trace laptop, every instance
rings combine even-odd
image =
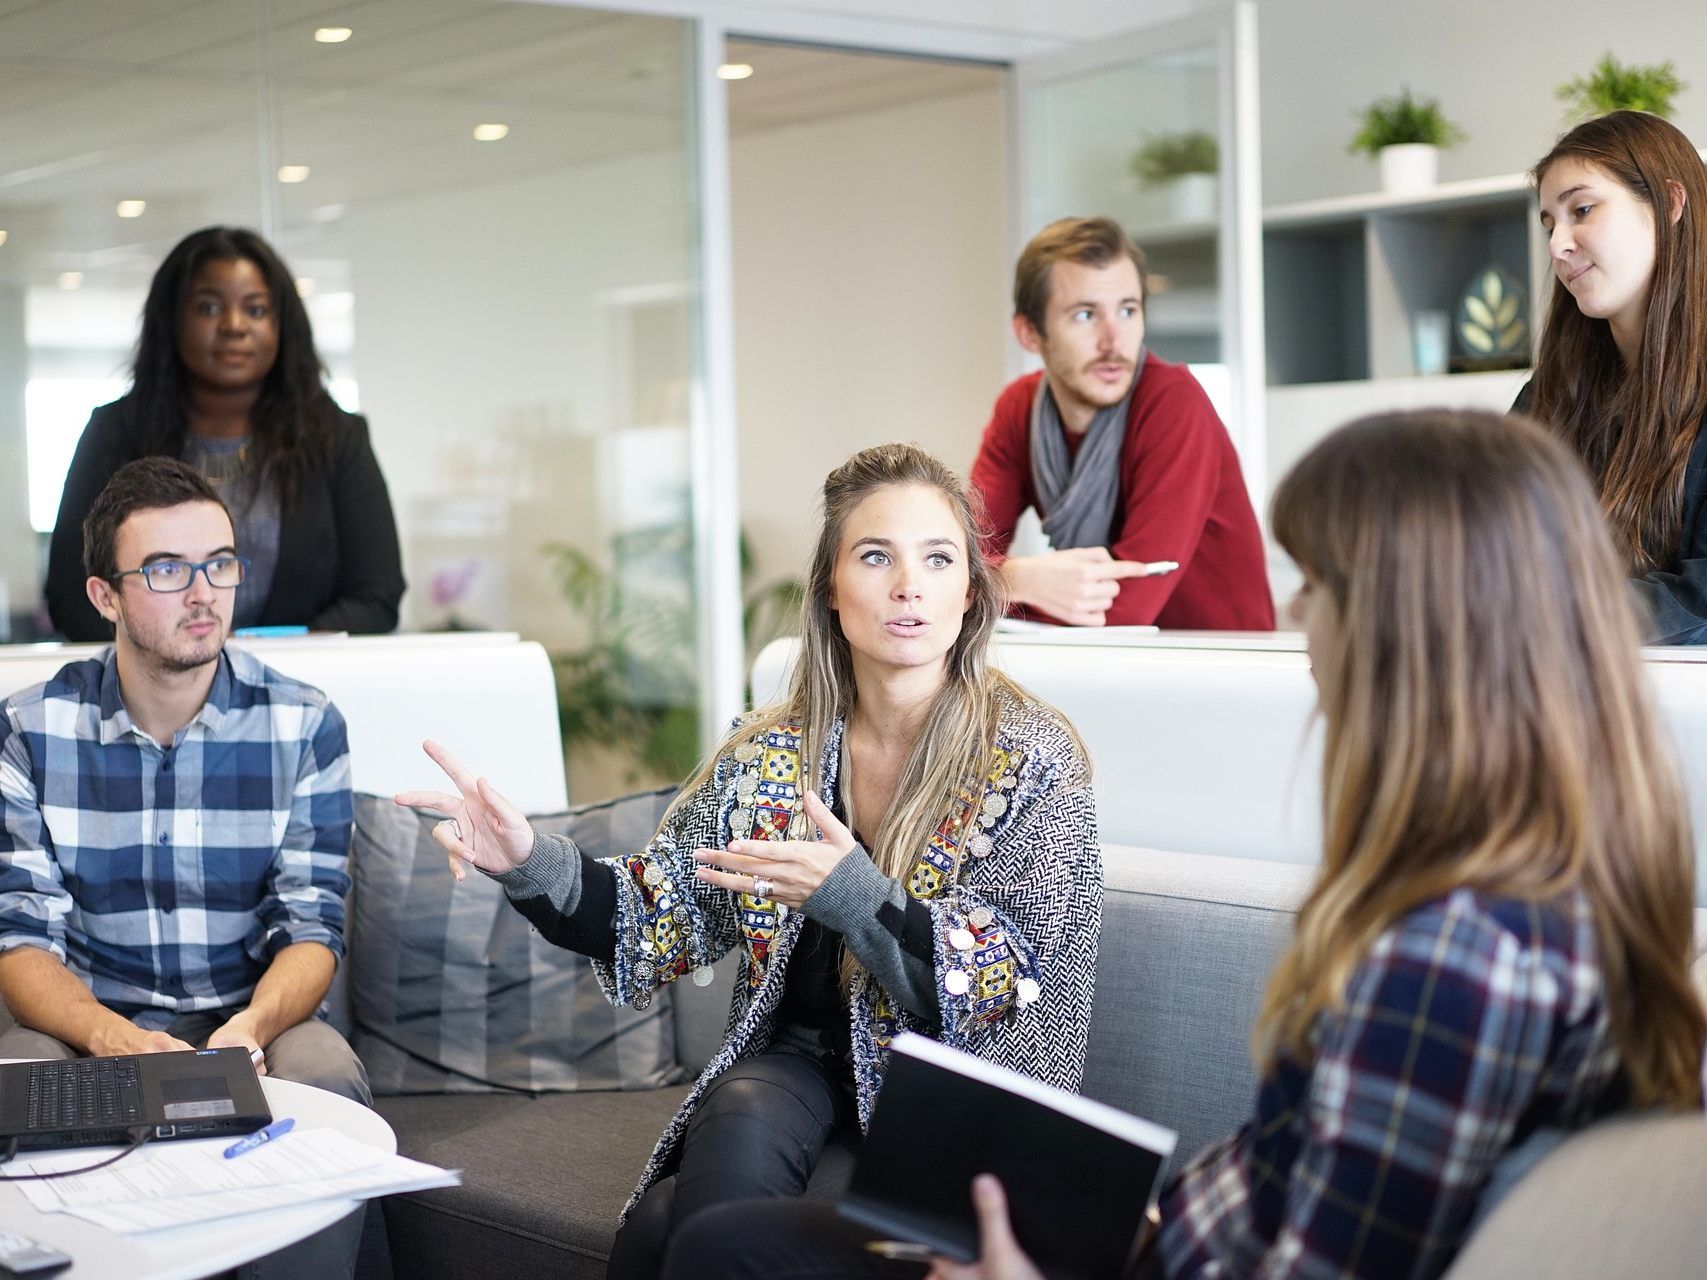
[[[273,1119],[248,1053],[240,1047],[134,1055],[0,1064],[0,1151],[124,1143],[143,1133],[155,1140],[249,1134]]]

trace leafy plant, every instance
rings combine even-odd
[[[1642,111],[1667,118],[1672,114],[1674,96],[1688,86],[1678,76],[1672,61],[1649,65],[1622,65],[1607,51],[1588,76],[1577,77],[1558,86],[1555,95],[1566,104],[1569,118],[1584,119],[1623,109]]]
[[[1197,131],[1148,137],[1131,158],[1130,167],[1139,182],[1147,186],[1165,185],[1189,174],[1199,173],[1216,174],[1219,168],[1219,152],[1217,138],[1208,132]]]
[[[1349,144],[1349,151],[1374,156],[1387,146],[1406,144],[1425,144],[1447,148],[1465,141],[1467,136],[1462,129],[1445,118],[1436,99],[1414,97],[1406,86],[1397,97],[1378,99],[1361,113],[1361,126]]]
[[[692,552],[689,528],[673,525],[622,535],[611,548],[618,570],[607,569],[581,548],[555,542],[544,547],[565,599],[588,626],[588,639],[580,648],[551,655],[557,681],[561,730],[566,754],[577,747],[604,745],[632,755],[631,782],[644,773],[665,781],[685,779],[699,759],[695,615],[691,593]],[[784,579],[745,592],[743,616],[750,660],[761,646],[785,632],[797,617],[803,590],[798,582]],[[743,537],[740,552],[743,578],[751,574],[752,557]]]

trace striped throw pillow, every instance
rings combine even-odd
[[[436,821],[398,806],[387,796],[356,794],[348,959],[354,1047],[365,1065],[374,1094],[650,1089],[679,1080],[671,1000],[655,1000],[644,1013],[608,1004],[586,958],[547,943],[509,903],[499,885],[476,873],[457,883],[429,832]],[[667,788],[531,819],[538,829],[567,835],[595,858],[644,847],[674,793]]]

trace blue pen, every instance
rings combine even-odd
[[[225,1150],[224,1157],[230,1159],[243,1155],[280,1136],[291,1130],[295,1123],[293,1118],[286,1118],[275,1122],[245,1137]]]
[[[242,627],[233,631],[233,636],[241,638],[262,638],[303,636],[308,634],[309,628],[305,625],[284,625],[275,624]]]

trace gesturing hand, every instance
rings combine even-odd
[[[961,1264],[937,1257],[926,1280],[1043,1280],[1042,1275],[1020,1247],[1012,1232],[1004,1188],[994,1176],[983,1174],[975,1178],[972,1185],[972,1197],[979,1224],[980,1256],[973,1264]]]
[[[1000,569],[1014,602],[1034,607],[1070,626],[1104,626],[1107,611],[1118,596],[1122,579],[1145,576],[1152,570],[1144,563],[1115,560],[1105,547],[1081,547],[1010,559]]]
[[[458,881],[466,875],[462,862],[467,862],[490,874],[499,874],[521,865],[532,852],[534,833],[526,818],[483,777],[478,779],[441,745],[429,740],[422,745],[427,754],[449,777],[460,795],[425,790],[399,793],[393,798],[397,804],[447,815],[446,820],[433,827],[432,837],[450,856],[450,869]]]
[[[813,791],[807,791],[804,798],[806,817],[820,829],[824,839],[815,841],[731,840],[727,850],[696,849],[697,880],[733,891],[764,897],[796,909],[820,886],[841,859],[857,846],[857,840]]]

